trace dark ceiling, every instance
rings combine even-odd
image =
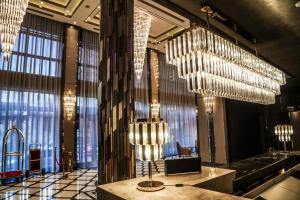
[[[174,8],[189,18],[200,18],[203,22],[206,18],[206,14],[201,11],[201,7],[206,3],[216,10],[222,15],[232,22],[237,25],[237,29],[247,34],[239,36],[242,44],[253,50],[253,45],[252,40],[249,39],[249,35],[257,40],[257,48],[260,55],[283,70],[289,73],[293,77],[288,80],[287,87],[300,88],[300,8],[295,7],[296,0],[211,0],[207,1],[199,0],[168,0],[165,4]],[[211,19],[211,24],[226,35],[233,37],[234,33],[232,27],[224,26],[224,24],[217,20]]]

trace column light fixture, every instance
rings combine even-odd
[[[70,120],[71,120],[75,112],[76,106],[76,95],[70,90],[66,92],[65,93],[63,98],[64,102],[64,109],[65,115],[69,121]]]

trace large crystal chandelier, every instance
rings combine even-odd
[[[285,76],[283,72],[250,53],[238,46],[228,41],[216,34],[201,27],[197,27],[191,29],[174,39],[167,42],[166,47],[166,59],[168,64],[177,65],[179,77],[186,79],[188,84],[189,91],[199,93],[205,96],[214,96],[227,98],[264,104],[271,104],[275,103],[275,95],[280,94],[280,86],[286,83]]]
[[[19,32],[26,10],[28,6],[28,0],[1,0],[0,3],[0,34],[1,48],[3,53],[4,59],[8,59],[12,52],[15,41],[16,38]]]
[[[136,76],[138,81],[139,81],[142,75],[144,64],[146,50],[148,38],[149,33],[151,24],[151,17],[148,13],[143,10],[139,8],[135,7],[134,10],[134,61],[134,67]]]

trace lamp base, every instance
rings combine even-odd
[[[138,183],[137,188],[138,190],[146,192],[152,192],[161,190],[165,188],[164,183],[159,181],[145,181]]]

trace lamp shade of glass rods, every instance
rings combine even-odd
[[[134,122],[129,124],[129,141],[131,144],[144,145],[155,145],[157,144],[162,145],[167,143],[168,141],[169,130],[168,129],[168,124],[165,122],[159,121],[161,122],[157,122],[151,121],[153,122]]]
[[[277,135],[279,139],[279,141],[284,142],[290,142],[291,140],[291,135],[293,135],[293,129],[292,125],[288,124],[283,124],[275,126],[275,131],[274,129],[275,135]]]
[[[151,161],[155,161],[163,157],[163,145],[168,142],[168,137],[169,133],[168,124],[162,121],[150,121],[142,120],[144,121],[134,122],[129,124],[129,142],[134,145],[137,145],[138,151],[138,159],[144,161],[148,161],[149,180],[140,182],[137,187],[138,190],[150,192],[160,190],[165,188],[163,182],[157,181],[152,181],[152,168]],[[154,120],[159,120],[158,118]]]
[[[275,103],[275,95],[280,94],[280,86],[286,83],[285,74],[281,71],[249,52],[204,28],[196,27],[185,32],[181,35],[167,42],[166,47],[166,60],[168,64],[177,65],[179,77],[187,80],[188,90],[193,92],[202,94],[204,96],[210,96],[221,97],[257,103],[264,104],[271,104]]]

